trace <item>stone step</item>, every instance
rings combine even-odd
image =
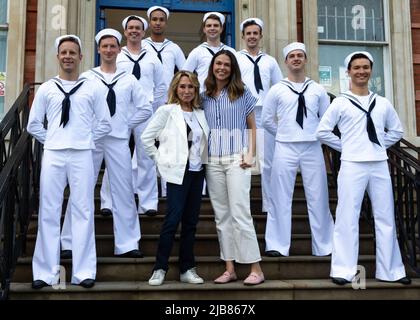
[[[143,215],[139,216],[142,235],[159,234],[165,217],[163,214],[159,214],[155,217],[150,217]],[[104,217],[100,215],[95,215],[95,230],[96,234],[105,235],[109,235],[113,234],[113,221],[112,217]],[[292,215],[292,234],[309,234],[310,232],[309,220],[307,215]],[[216,227],[214,219],[214,215],[208,215],[202,214],[200,216],[200,220],[197,226],[197,234],[216,234]],[[253,214],[254,225],[257,233],[265,234],[266,220],[267,218],[265,214]],[[362,218],[359,225],[360,233],[368,234],[373,232],[373,228]],[[38,215],[33,215],[31,223],[28,230],[28,234],[33,234],[37,232],[37,223]]]
[[[285,257],[275,258],[263,257],[261,264],[266,279],[273,280],[296,279],[328,279],[330,271],[331,257],[302,256]],[[150,278],[155,262],[155,257],[147,257],[139,259],[129,258],[105,258],[99,257],[97,263],[97,280],[101,282],[128,281],[146,281]],[[210,281],[216,278],[225,271],[224,264],[218,257],[214,256],[208,257],[196,257],[197,273],[206,280]],[[19,258],[15,273],[13,278],[13,282],[30,282],[32,278],[32,271],[31,267],[32,259],[28,257],[26,258]],[[359,264],[365,268],[366,276],[372,278],[374,277],[375,263],[375,257],[371,255],[361,255],[359,259]],[[178,257],[171,257],[169,261],[169,269],[165,280],[179,280]],[[236,264],[236,270],[237,274],[240,279],[245,279],[249,272],[249,265],[244,265]],[[71,274],[71,259],[65,259],[60,262],[66,273],[66,281],[70,282]]]
[[[299,196],[295,196],[292,205],[292,210],[293,214],[307,214],[307,204],[305,198]],[[254,214],[258,214],[262,213],[262,197],[251,197],[250,202],[251,212]],[[200,213],[205,215],[208,214],[214,214],[210,199],[208,197],[204,197],[202,200]],[[162,214],[166,213],[167,199],[165,198],[159,198],[158,207],[158,212]],[[330,209],[333,214],[336,208],[337,200],[336,198],[330,198]],[[95,205],[96,213],[99,213],[100,207],[100,199],[97,195],[94,199]],[[67,204],[67,199],[64,199],[63,204],[63,215]]]
[[[213,234],[200,234],[196,236],[195,251],[195,255],[198,256],[219,255],[219,245],[217,235]],[[306,234],[293,234],[292,239],[290,253],[292,255],[311,255],[311,236]],[[98,257],[113,257],[113,249],[114,239],[113,235],[96,235],[96,248]],[[145,256],[155,256],[159,239],[159,235],[143,235],[140,241],[140,246]],[[374,246],[373,235],[363,234],[360,237],[360,254],[370,254],[374,253]],[[36,235],[28,235],[27,248],[27,255],[32,255],[34,248]],[[256,234],[259,241],[260,251],[264,253],[265,247],[264,238],[264,234]],[[174,245],[172,249],[172,253],[177,253],[179,249],[179,235],[176,235]]]
[[[154,287],[150,286],[145,282],[97,282],[92,289],[84,289],[79,286],[67,285],[65,289],[55,289],[48,287],[38,290],[31,289],[30,283],[11,283],[10,300],[101,300],[159,300],[159,306],[154,306],[155,310],[161,310],[163,319],[166,305],[171,307],[175,302],[166,302],[161,300],[212,300],[211,304],[223,300],[245,300],[247,304],[253,305],[252,300],[367,300],[420,300],[420,279],[415,279],[410,286],[404,286],[400,284],[389,284],[370,279],[366,280],[366,290],[354,290],[350,284],[343,286],[338,286],[326,279],[318,279],[304,280],[299,279],[295,280],[268,280],[263,284],[252,287],[246,287],[239,281],[219,286],[208,281],[201,285],[193,285],[181,283],[177,281],[167,281],[162,286]],[[206,316],[211,311],[207,308],[200,311]],[[257,310],[257,315],[264,310]]]
[[[250,196],[253,197],[261,197],[261,183],[259,182],[252,182],[251,187]],[[294,190],[294,196],[304,197],[304,192],[303,183],[301,182],[296,182]],[[334,187],[330,187],[329,190],[329,196],[332,197],[336,197],[336,188]],[[95,197],[99,197],[100,193],[101,185],[97,184],[95,188]],[[69,194],[69,189],[66,189],[65,194],[67,198]],[[160,190],[159,192],[159,196],[161,196]]]

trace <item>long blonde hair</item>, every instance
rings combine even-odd
[[[192,102],[192,106],[197,109],[201,108],[201,101],[199,92],[200,86],[197,76],[193,73],[185,70],[179,70],[174,76],[171,82],[169,89],[169,95],[168,104],[180,104],[180,100],[177,94],[177,90],[182,77],[188,77],[192,84],[195,90],[194,98]]]

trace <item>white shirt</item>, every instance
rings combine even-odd
[[[202,104],[210,131],[209,142],[209,156],[214,157],[221,157],[240,154],[249,149],[248,140],[248,131],[247,118],[254,110],[257,99],[252,94],[246,86],[244,94],[232,102],[229,97],[228,91],[225,87],[217,98],[208,96],[204,93],[201,94]]]
[[[191,72],[197,71],[198,79],[200,83],[200,92],[205,91],[204,83],[208,75],[208,71],[211,61],[213,57],[209,50],[210,50],[215,54],[221,50],[228,50],[235,54],[237,52],[232,48],[222,43],[219,47],[212,47],[207,44],[207,42],[204,42],[192,50],[187,59],[182,69]]]
[[[264,128],[276,137],[276,141],[283,142],[300,142],[317,141],[315,133],[321,117],[325,112],[329,105],[330,100],[328,94],[322,86],[306,77],[305,82],[301,84],[291,82],[286,79],[275,85],[270,89],[264,101],[262,113],[262,123]],[[308,85],[304,94],[307,111],[307,117],[303,116],[303,130],[299,125],[296,120],[299,96],[290,90],[289,86],[293,88],[296,92],[300,92]]]
[[[191,141],[191,146],[189,152],[189,171],[197,172],[202,170],[202,164],[200,148],[201,144],[201,140],[203,136],[203,131],[196,117],[194,112],[189,112],[183,111],[184,120],[191,130],[190,134],[188,136],[188,141]]]
[[[146,153],[156,162],[159,172],[166,181],[172,183],[182,185],[186,167],[189,157],[189,153],[187,135],[187,128],[182,111],[181,106],[173,104],[161,106],[152,117],[141,137]],[[205,116],[204,111],[200,109],[193,109],[196,118],[199,123],[203,133],[200,143],[200,154],[202,163],[207,163],[208,153],[208,144],[209,128]],[[158,150],[155,145],[155,139],[159,137],[160,144]]]
[[[131,130],[140,124],[149,119],[152,114],[152,107],[142,87],[134,76],[125,72],[126,71],[119,70],[114,74],[110,74],[102,72],[99,66],[84,73],[81,75],[98,83],[98,86],[102,88],[102,93],[106,98],[109,90],[102,81],[111,84],[117,81],[113,88],[116,95],[116,112],[111,118],[112,131],[109,135],[116,138],[126,139],[129,138]],[[104,108],[109,109],[108,104],[106,102]]]
[[[45,149],[54,150],[60,150],[69,149],[82,150],[95,149],[94,142],[108,134],[111,130],[111,121],[108,108],[103,108],[106,103],[106,99],[97,83],[81,76],[72,88],[68,86],[63,87],[63,81],[56,77],[42,84],[36,93],[30,112],[27,128],[27,131],[43,144]],[[68,93],[74,86],[78,85],[81,81],[85,81],[81,86],[74,94],[70,96],[71,105],[69,113],[69,120],[65,127],[61,126],[62,103],[65,96],[56,85],[60,86]],[[44,119],[46,115],[48,123],[47,129],[44,128]]]
[[[277,62],[273,57],[262,52],[261,52],[255,57],[249,54],[247,50],[242,50],[236,54],[237,59],[239,64],[243,81],[251,91],[254,96],[258,99],[257,106],[262,106],[264,99],[272,85],[276,84],[283,79],[283,75]],[[263,89],[258,93],[255,87],[254,76],[254,64],[250,61],[248,57],[249,57],[255,62],[261,55],[262,57],[258,63]]]
[[[123,47],[117,58],[117,68],[123,70],[132,75],[134,64],[127,56],[128,55],[135,61],[145,53],[145,55],[139,63],[141,72],[141,76],[139,82],[145,91],[153,105],[154,109],[161,105],[165,102],[167,95],[164,79],[162,76],[163,72],[163,68],[161,63],[157,57],[145,48],[142,49],[139,55],[134,55],[128,51],[127,47]]]
[[[403,137],[403,129],[401,123],[395,110],[391,103],[386,99],[373,93],[369,93],[368,105],[360,103],[360,98],[349,91],[340,96],[335,99],[322,118],[317,131],[317,137],[323,143],[342,153],[341,160],[358,162],[373,161],[382,161],[388,159],[386,149],[393,145]],[[365,113],[352,104],[348,98],[350,98],[357,102],[367,111],[371,102],[376,98],[376,105],[372,111],[371,115],[376,131],[378,140],[382,146],[370,142],[367,131],[367,117]],[[341,139],[334,135],[332,132],[336,124],[341,134]],[[389,132],[384,132],[386,127]]]
[[[157,52],[155,50],[161,51],[162,60],[163,68],[163,79],[166,86],[167,91],[169,87],[174,75],[175,67],[177,67],[180,71],[184,65],[186,60],[183,52],[179,46],[173,42],[167,39],[164,40],[164,42],[153,42],[150,36],[149,38],[142,40],[142,47],[146,48],[157,56]]]

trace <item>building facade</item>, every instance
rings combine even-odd
[[[420,147],[420,0],[232,0],[40,0],[0,0],[0,97],[0,112],[6,113],[26,82],[42,82],[57,74],[53,41],[59,35],[70,33],[80,35],[84,47],[83,70],[93,67],[98,61],[93,37],[102,27],[112,27],[121,31],[121,19],[132,12],[146,17],[146,9],[154,5],[162,5],[172,10],[167,37],[180,44],[186,55],[200,42],[198,34],[203,12],[212,11],[222,11],[227,17],[225,42],[239,50],[242,46],[239,23],[249,17],[260,17],[265,23],[263,49],[277,59],[284,72],[282,49],[287,43],[298,40],[306,43],[309,59],[308,72],[311,77],[321,83],[331,93],[338,94],[349,86],[342,60],[347,54],[355,50],[369,50],[375,58],[374,73],[371,84],[371,90],[388,97],[394,104],[405,128],[405,138]],[[5,86],[2,96],[1,86],[2,82]]]

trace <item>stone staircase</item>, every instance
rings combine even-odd
[[[70,284],[71,260],[62,260],[61,264],[66,272],[66,283],[58,288],[47,287],[40,290],[31,289],[32,274],[31,263],[36,238],[37,224],[37,216],[32,217],[27,244],[27,256],[19,259],[11,286],[10,299],[37,299],[48,300],[52,299],[71,300],[79,299],[140,300],[251,300],[264,299],[269,300],[290,299],[420,299],[420,279],[413,279],[412,285],[408,286],[379,282],[374,279],[375,261],[372,228],[363,220],[360,224],[360,251],[359,264],[365,266],[366,276],[366,289],[356,291],[350,284],[343,287],[332,284],[329,278],[330,264],[330,257],[315,257],[311,255],[311,238],[304,195],[300,177],[298,177],[294,194],[291,256],[276,258],[263,257],[262,266],[266,279],[264,284],[254,287],[245,287],[241,281],[224,285],[215,285],[212,280],[224,271],[224,263],[219,260],[219,247],[216,232],[212,207],[208,198],[203,199],[200,221],[198,225],[195,250],[198,273],[207,281],[202,285],[187,285],[179,282],[177,255],[179,242],[177,236],[170,261],[170,266],[164,285],[157,287],[150,287],[147,282],[154,264],[156,250],[167,201],[161,197],[159,204],[159,215],[155,217],[139,216],[142,233],[140,245],[145,257],[141,259],[117,258],[113,256],[113,242],[112,217],[95,216],[96,242],[98,259],[96,284],[92,289],[86,289]],[[261,251],[264,252],[264,237],[266,217],[261,211],[260,176],[252,176],[251,207]],[[237,273],[240,279],[244,279],[249,272],[249,266],[237,265]],[[330,190],[331,211],[334,212],[336,204],[335,190]],[[95,205],[99,207],[99,185],[96,194]],[[415,277],[408,267],[409,275]]]

